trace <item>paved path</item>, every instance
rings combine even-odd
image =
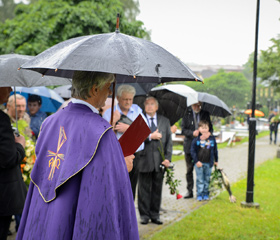
[[[162,225],[158,225],[151,223],[147,225],[141,225],[137,205],[137,195],[135,203],[136,211],[139,224],[139,229],[140,239],[148,239],[151,235],[185,216],[198,207],[205,203],[196,201],[195,199],[184,199],[176,200],[175,196],[169,194],[168,186],[164,184],[163,188],[162,203],[162,208],[166,210],[165,212],[161,213],[161,220],[165,223]],[[248,142],[234,147],[229,147],[219,150],[219,167],[223,168],[231,183],[233,183],[247,176],[248,152]],[[256,140],[255,165],[257,166],[261,163],[269,159],[276,157],[277,147],[276,145],[270,145],[268,136],[260,139]],[[181,183],[179,190],[182,195],[186,195],[186,179],[185,181],[186,168],[184,159],[175,163],[175,167],[174,174],[175,178],[180,179]],[[11,227],[13,235],[8,237],[8,240],[14,240],[16,235],[14,232],[14,222]]]

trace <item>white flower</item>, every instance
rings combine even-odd
[[[24,182],[27,180],[27,176],[23,174],[22,175]]]
[[[31,141],[29,140],[27,140],[25,146],[28,147],[31,145]]]
[[[31,168],[32,167],[28,164],[27,164],[23,167],[24,171],[29,171]]]
[[[30,157],[31,156],[31,152],[28,148],[25,153],[27,157]]]

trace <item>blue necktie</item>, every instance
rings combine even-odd
[[[151,132],[154,133],[152,132],[156,131],[157,127],[156,128],[155,124],[153,120],[155,118],[150,118],[151,120]]]

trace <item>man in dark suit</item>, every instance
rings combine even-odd
[[[172,151],[172,140],[169,120],[163,116],[157,114],[158,107],[158,103],[156,99],[152,97],[148,97],[144,103],[147,120],[152,132],[149,137],[145,141],[145,146],[143,152],[140,154],[139,165],[138,205],[138,207],[141,219],[141,224],[147,224],[150,220],[156,224],[162,224],[159,215],[161,200],[163,177],[163,173],[160,167],[161,164],[168,168],[171,161]],[[165,159],[162,159],[160,152],[160,148],[163,151]]]
[[[194,166],[192,157],[190,151],[192,140],[199,135],[198,126],[199,121],[201,120],[205,120],[210,123],[209,124],[209,129],[210,133],[213,133],[213,127],[211,122],[209,113],[207,111],[201,110],[201,103],[196,103],[186,109],[186,111],[181,123],[182,133],[185,137],[184,142],[184,146],[185,158],[187,169],[186,179],[187,181],[187,188],[188,192],[184,198],[193,198],[193,186],[194,188],[193,172]]]
[[[23,181],[22,174],[20,168],[20,164],[25,156],[25,140],[23,136],[18,137],[14,136],[13,131],[11,125],[9,116],[0,109],[0,239],[6,239],[8,232],[11,219],[12,215],[17,214],[21,214],[23,209],[25,199],[27,191],[26,187]],[[0,87],[0,104],[7,103],[9,95],[12,89],[9,87]]]

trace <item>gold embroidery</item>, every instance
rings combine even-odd
[[[64,154],[59,153],[59,151],[67,139],[65,132],[64,127],[61,126],[60,129],[58,142],[57,147],[57,149],[56,153],[50,150],[48,150],[49,155],[46,156],[48,157],[52,157],[49,161],[49,167],[51,167],[50,174],[49,172],[48,180],[52,180],[53,179],[54,171],[55,173],[55,168],[59,169],[60,163],[61,163],[60,160],[64,160]]]

